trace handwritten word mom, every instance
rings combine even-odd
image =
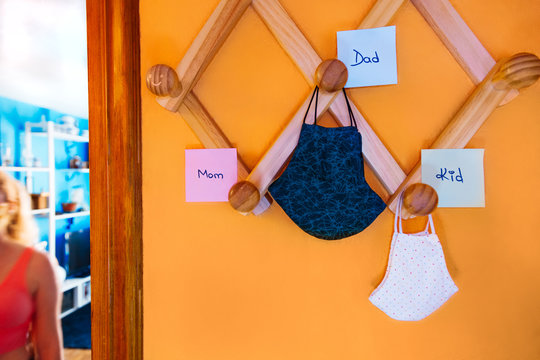
[[[206,176],[206,178],[211,179],[223,179],[224,177],[225,176],[221,173],[211,173],[207,172],[207,170],[202,171],[199,169],[197,170],[198,176],[198,178],[201,178],[201,176]]]
[[[351,64],[351,66],[355,66],[359,65],[363,63],[367,64],[370,63],[379,63],[379,57],[376,51],[375,52],[375,56],[370,58],[369,56],[364,57],[361,53],[354,49],[353,50],[355,53],[355,64]]]
[[[439,179],[444,182],[446,180],[453,182],[455,182],[453,181],[464,183],[463,178],[460,167],[459,169],[458,167],[458,174],[453,170],[447,170],[447,168],[441,168],[439,173],[434,176],[438,179]]]

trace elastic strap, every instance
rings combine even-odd
[[[403,233],[402,222],[402,211],[403,193],[401,193],[398,199],[398,201],[395,213],[394,228],[394,232],[398,232],[398,223],[399,225],[399,233]],[[430,213],[428,216],[428,223],[427,221],[425,232],[428,232],[432,234],[435,234],[434,222],[433,221],[432,216]]]
[[[313,92],[311,97],[303,119],[303,124],[305,124],[306,119],[313,100],[315,96],[315,105],[314,120],[314,124],[316,124],[317,115],[317,111],[318,99],[319,90],[318,86],[316,86]]]
[[[396,232],[403,233],[402,224],[401,213],[402,203],[402,199],[403,193],[401,193],[398,198],[398,201],[395,213],[394,226],[394,232]],[[398,229],[398,222],[399,224],[399,232]]]
[[[303,119],[303,124],[305,124],[308,113],[314,98],[315,98],[314,119],[312,124],[316,124],[317,118],[318,99],[319,95],[319,88],[320,87],[316,86],[313,92],[311,97]],[[354,116],[349,100],[346,93],[345,88],[342,88],[343,93],[345,98],[348,110],[349,118],[350,122],[350,126],[353,126],[357,128],[357,123]]]
[[[430,213],[428,216],[428,223],[426,227],[426,231],[428,231],[428,229],[432,230],[430,232],[431,234],[435,234],[434,222],[433,221],[432,216]]]
[[[315,89],[316,93],[315,101],[314,116],[314,120],[313,124],[316,125],[317,117],[317,109],[318,105],[319,89],[317,85]]]
[[[355,127],[358,128],[357,125],[351,106],[346,93],[345,88],[342,88],[343,93],[345,98],[348,109],[349,116],[350,122],[350,126],[353,126],[353,123]]]

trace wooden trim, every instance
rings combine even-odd
[[[90,153],[91,170],[90,174],[91,200],[92,331],[92,358],[101,360],[142,359],[143,332],[142,295],[142,194],[140,76],[139,0],[94,0],[87,2],[87,23],[88,45]]]

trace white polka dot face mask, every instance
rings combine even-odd
[[[458,289],[451,278],[447,269],[442,248],[435,232],[431,214],[425,231],[417,234],[403,234],[401,218],[401,198],[396,211],[394,226],[394,231],[386,274],[380,285],[374,290],[369,299],[376,306],[393,319],[408,321],[418,321],[428,316],[446,302]]]

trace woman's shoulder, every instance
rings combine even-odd
[[[41,270],[45,270],[52,266],[52,264],[50,256],[46,252],[30,247],[28,247],[26,251],[28,251],[32,253],[32,259],[34,263],[34,266],[38,267]]]
[[[9,252],[11,254],[17,254],[21,255],[25,252],[27,252],[32,255],[33,258],[36,253],[38,257],[44,255],[46,256],[43,251],[32,246],[13,241],[3,241],[1,245],[2,245],[2,248]]]
[[[32,253],[32,265],[33,269],[40,273],[49,274],[54,274],[54,266],[55,268],[54,260],[49,254],[43,251],[33,248],[29,248]]]
[[[9,268],[20,262],[22,257],[26,251],[31,252],[32,250],[25,246],[20,244],[9,241],[0,241],[0,268],[3,263]]]
[[[25,250],[29,247],[22,244],[15,242],[7,240],[2,242],[2,247],[11,253],[21,253],[25,251]]]
[[[40,250],[32,248],[28,248],[32,255],[28,268],[28,273],[31,287],[33,290],[44,287],[51,287],[56,288],[59,284],[59,280],[57,277],[53,260],[49,254]]]
[[[9,249],[10,252],[17,254],[21,256],[25,253],[28,253],[28,266],[37,267],[40,269],[47,266],[47,262],[50,262],[48,255],[46,253],[31,246],[26,245],[13,242],[8,242],[4,245]]]

